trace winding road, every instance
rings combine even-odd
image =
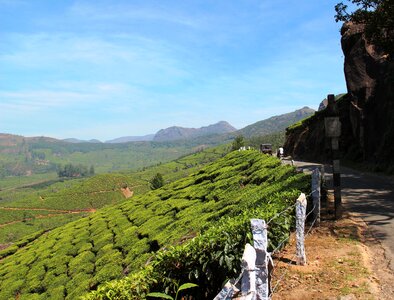
[[[342,192],[344,200],[344,207],[347,211],[357,213],[366,223],[372,232],[374,237],[380,241],[385,251],[385,255],[390,269],[394,273],[394,178],[356,171],[348,168],[342,168]]]
[[[394,178],[386,176],[362,172],[345,167],[341,167],[342,200],[344,209],[351,213],[355,213],[362,218],[369,228],[373,235],[381,244],[384,250],[385,259],[387,263],[387,267],[394,273]],[[295,161],[294,164],[301,169],[313,169],[322,166],[319,164],[299,161]],[[332,185],[332,175],[330,166],[325,166],[325,177],[328,183]]]

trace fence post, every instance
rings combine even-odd
[[[235,291],[233,282],[231,281],[232,280],[228,281],[220,292],[214,299],[215,300],[232,300],[233,297],[236,291]]]
[[[313,212],[313,216],[314,220],[316,220],[317,227],[320,223],[320,214],[321,206],[320,202],[321,188],[321,174],[318,168],[317,168],[313,170],[312,175],[312,191],[313,205],[314,209]]]
[[[270,300],[269,268],[268,263],[269,259],[269,255],[267,252],[268,241],[267,232],[267,226],[264,220],[258,219],[251,219],[251,226],[253,235],[254,247],[256,251],[256,300]]]
[[[241,295],[244,296],[250,295],[251,299],[255,299],[256,289],[256,251],[250,244],[246,244],[242,259],[242,266],[243,272],[241,288]]]
[[[302,265],[306,265],[306,260],[304,240],[304,234],[305,224],[306,212],[307,202],[306,197],[304,193],[301,193],[301,194],[297,200],[296,207],[296,248],[297,264]]]

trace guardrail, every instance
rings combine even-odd
[[[296,216],[296,252],[288,264],[291,264],[295,260],[297,264],[302,266],[307,264],[307,259],[305,251],[305,239],[311,231],[314,226],[318,226],[320,222],[321,172],[316,168],[312,173],[312,193],[306,196],[303,192],[298,198],[296,202],[277,214],[267,222],[260,219],[251,219],[251,229],[253,236],[253,245],[246,244],[241,263],[242,268],[239,277],[236,279],[229,280],[221,291],[213,300],[228,300],[232,299],[245,300],[270,300],[287,273],[287,269],[281,274],[273,287],[271,281],[271,275],[274,268],[274,264],[271,255],[280,251],[289,238],[285,238],[272,252],[268,252],[268,233],[269,223],[287,211],[295,208]],[[313,208],[307,213],[307,198],[312,197]],[[312,214],[313,218],[306,233],[305,228],[307,217]]]

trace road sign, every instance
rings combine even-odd
[[[341,134],[341,123],[339,119],[339,117],[325,117],[324,122],[325,120],[325,132],[327,137],[339,137]]]

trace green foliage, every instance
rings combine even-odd
[[[89,175],[92,176],[95,174],[95,170],[93,165],[91,165],[89,169]]]
[[[57,180],[57,176],[56,172],[50,172],[52,173],[39,174],[35,174],[28,176],[12,176],[1,178],[1,175],[0,178],[1,186],[1,190],[6,190],[21,187],[32,186],[30,185],[48,181]]]
[[[5,242],[12,242],[16,241],[16,246],[27,237],[25,236],[34,235],[38,233],[37,237],[41,235],[44,230],[49,230],[63,225],[87,215],[84,213],[74,213],[72,214],[66,214],[54,215],[50,217],[46,218],[36,218],[28,222],[13,223],[6,226],[0,227],[0,243]]]
[[[335,7],[336,14],[335,19],[336,21],[349,22],[349,21],[360,24],[365,24],[365,31],[367,39],[369,39],[371,43],[383,49],[384,51],[392,56],[394,52],[394,1],[390,0],[354,0],[350,1],[357,7],[353,12],[347,12],[348,6],[340,2]]]
[[[93,289],[98,290],[86,299],[144,299],[149,291],[158,290],[176,294],[178,282],[191,282],[202,287],[190,291],[193,295],[213,295],[227,277],[234,276],[239,269],[239,262],[245,242],[250,241],[249,219],[253,217],[270,218],[296,199],[300,191],[309,192],[309,179],[303,174],[298,174],[291,166],[281,166],[280,161],[251,150],[231,153],[202,168],[198,165],[191,167],[195,172],[190,176],[167,184],[163,187],[112,206],[105,207],[87,217],[47,232],[0,261],[0,291],[7,290],[2,282],[23,278],[26,288],[20,292],[23,297],[39,294],[43,298],[49,298],[55,286],[63,287],[62,294],[69,299],[74,299]],[[287,235],[293,217],[290,211],[271,224],[274,235],[270,236],[270,243],[273,247]],[[182,164],[193,164],[198,154],[178,161]],[[121,278],[128,273],[131,279]],[[222,152],[214,154],[221,157]],[[144,266],[150,261],[150,267]],[[5,296],[13,293],[9,290]]]
[[[57,171],[59,177],[83,177],[94,174],[94,168],[92,165],[90,170],[85,166],[81,164],[75,165],[69,163],[60,168],[59,166],[58,173]]]
[[[292,112],[277,116],[274,116],[268,119],[257,122],[245,127],[237,132],[247,138],[267,136],[278,132],[284,132],[285,128],[297,122],[301,119],[303,119],[313,114],[314,112],[313,110],[307,107]]]
[[[145,299],[151,285],[156,283],[152,276],[152,268],[148,265],[145,269],[138,273],[122,279],[118,281],[112,281],[108,283],[104,286],[99,286],[97,290],[85,296],[84,299],[89,300],[97,299],[126,300],[138,300]]]
[[[160,188],[164,185],[164,181],[163,177],[161,173],[157,173],[150,181],[150,186],[152,190],[154,190]]]
[[[26,138],[19,136],[6,135],[5,139],[9,141],[9,146],[4,145],[0,145],[0,178],[10,176],[22,176],[32,172],[35,175],[57,171],[58,166],[68,164],[72,161],[72,165],[94,166],[96,173],[102,173],[123,170],[135,170],[152,165],[169,161],[176,159],[181,156],[189,154],[199,149],[218,145],[229,141],[229,137],[217,135],[189,140],[166,142],[134,142],[117,144],[101,143],[69,143],[48,138],[43,137],[37,138]]]
[[[32,176],[33,184],[29,184],[27,178],[19,178],[20,180],[6,178],[8,188],[0,191],[0,198],[2,198],[2,206],[23,208],[25,210],[10,210],[5,208],[1,211],[0,224],[4,224],[0,229],[0,243],[6,243],[15,241],[27,234],[44,229],[51,229],[86,215],[87,212],[68,214],[64,212],[56,212],[52,210],[88,210],[102,207],[108,204],[115,204],[126,200],[120,189],[127,187],[134,192],[134,195],[142,194],[150,190],[148,181],[157,173],[165,174],[168,183],[191,174],[205,165],[223,156],[226,150],[226,146],[219,146],[194,153],[180,158],[170,163],[161,164],[132,173],[118,174],[114,173],[97,175],[86,179],[57,179],[43,182],[44,177]],[[32,215],[32,219],[22,223],[17,221],[23,221],[25,211]],[[48,218],[41,218],[48,214]],[[37,214],[40,218],[35,218]],[[14,222],[7,225],[8,222]],[[41,208],[43,210],[35,210]]]
[[[173,297],[168,295],[164,293],[158,292],[152,292],[147,295],[147,297],[158,298],[165,299],[174,300],[174,298]]]
[[[231,150],[234,151],[239,149],[244,146],[245,146],[245,141],[243,136],[242,135],[238,135],[234,140],[231,146]]]
[[[175,298],[171,296],[164,293],[158,292],[149,293],[147,296],[149,297],[158,298],[168,299],[173,300],[177,300],[178,298],[179,292],[180,292],[184,290],[196,287],[198,287],[199,286],[193,283],[185,283],[178,287],[176,293]]]
[[[279,132],[273,133],[268,135],[260,136],[255,136],[247,139],[245,143],[247,145],[252,147],[256,149],[259,149],[260,145],[263,144],[271,144],[273,148],[273,149],[277,149],[282,146],[284,145],[285,139],[285,131],[281,131]]]
[[[10,255],[15,253],[19,248],[18,246],[14,245],[12,246],[2,250],[0,250],[0,258],[2,258]]]

